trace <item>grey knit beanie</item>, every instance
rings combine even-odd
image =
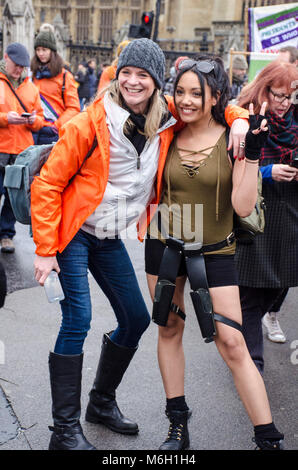
[[[164,83],[165,69],[165,58],[164,54],[158,45],[152,40],[145,38],[136,39],[129,43],[122,51],[119,57],[116,74],[116,78],[118,78],[119,72],[123,67],[130,66],[141,68],[148,72],[154,80],[158,88],[162,88]]]
[[[246,59],[241,55],[235,55],[233,59],[233,68],[237,69],[246,70],[248,69],[248,65]]]
[[[34,50],[38,47],[42,47],[50,49],[53,51],[57,51],[57,48],[55,36],[53,32],[49,30],[41,30],[35,39],[34,44]]]

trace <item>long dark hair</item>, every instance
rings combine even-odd
[[[38,58],[36,52],[35,53],[31,61],[31,69],[33,77],[34,78],[35,77],[37,72],[41,67],[46,66],[49,70],[53,78],[61,73],[63,68],[64,62],[61,56],[56,52],[51,50],[51,54],[49,63],[43,64]]]
[[[214,57],[210,55],[199,55],[194,60],[198,62],[201,61],[206,61],[210,62],[214,65],[214,69],[209,73],[200,72],[195,66],[191,67],[183,67],[183,61],[180,62],[182,67],[177,74],[174,86],[174,102],[175,100],[175,95],[177,86],[182,75],[190,70],[197,75],[200,83],[202,94],[202,105],[203,111],[205,106],[205,83],[209,86],[211,91],[211,95],[217,99],[217,103],[211,109],[211,113],[214,120],[228,128],[225,118],[224,112],[230,98],[230,87],[228,75],[225,71],[223,62],[220,57]]]

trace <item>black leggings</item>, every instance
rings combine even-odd
[[[240,286],[240,296],[243,320],[242,329],[247,346],[251,356],[261,374],[263,373],[264,369],[263,346],[262,318],[279,300],[284,293],[285,289],[273,288],[253,288],[244,286]]]

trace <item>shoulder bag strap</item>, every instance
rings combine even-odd
[[[97,138],[96,135],[95,135],[92,146],[89,150],[79,168],[75,174],[71,177],[68,183],[68,186],[72,183],[77,174],[79,173],[86,161],[92,154],[98,144]]]
[[[2,78],[0,78],[0,80],[2,80],[7,83],[7,84],[19,102],[22,107],[25,111],[26,112],[28,112],[28,110],[19,97],[10,83],[10,82]]]
[[[64,71],[63,76],[62,91],[62,99],[65,107],[65,105],[64,95],[65,89],[66,75],[66,71]]]

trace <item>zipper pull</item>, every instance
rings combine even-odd
[[[140,157],[138,154],[137,159],[137,169],[140,169]]]

